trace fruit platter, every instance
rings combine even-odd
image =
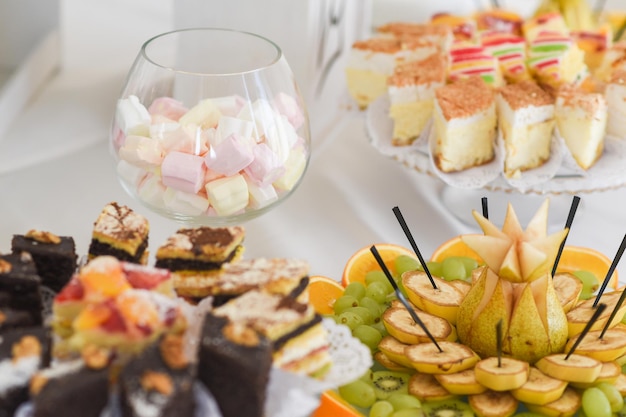
[[[373,367],[357,380],[325,393],[316,417],[327,415],[385,417],[416,416],[617,416],[624,412],[626,335],[624,324],[623,288],[615,271],[619,256],[612,260],[590,248],[565,245],[569,228],[547,235],[548,199],[525,227],[521,226],[513,207],[509,205],[502,226],[498,227],[478,212],[472,212],[481,231],[454,237],[441,244],[426,262],[416,250],[398,244],[384,243],[364,247],[353,254],[347,262],[340,282],[328,277],[312,277],[310,285],[311,299],[318,311],[349,327],[353,335],[369,347],[374,359]],[[374,247],[381,261],[376,261]]]
[[[542,6],[531,16],[524,18],[509,10],[498,8],[482,10],[470,15],[436,14],[423,21],[394,21],[375,27],[370,37],[354,42],[345,70],[347,88],[351,98],[365,115],[370,144],[382,154],[413,170],[433,176],[456,188],[500,190],[542,194],[574,193],[623,187],[626,183],[622,167],[626,154],[624,122],[626,89],[626,68],[623,63],[626,43],[621,26],[615,26],[607,16],[596,16],[584,1],[561,1],[561,8]]]

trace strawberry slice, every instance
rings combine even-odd
[[[145,289],[150,290],[156,288],[163,282],[167,281],[171,277],[170,270],[140,265],[127,262],[122,262],[122,268],[128,282],[134,289]]]
[[[56,296],[54,301],[59,303],[64,302],[81,300],[84,296],[84,288],[82,284],[78,278],[75,275],[61,290]]]

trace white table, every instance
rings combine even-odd
[[[126,195],[117,181],[107,146],[107,135],[116,98],[126,73],[141,43],[151,36],[169,29],[171,6],[166,0],[128,3],[119,0],[105,4],[93,1],[72,0],[64,3],[65,68],[53,78],[0,140],[0,252],[9,252],[11,236],[35,228],[75,237],[79,254],[86,253],[93,223],[103,206],[111,200],[128,205],[148,218],[151,224],[150,247],[152,253],[179,225],[153,214]],[[345,113],[331,131],[314,137],[311,163],[303,183],[293,196],[272,212],[247,223],[246,257],[298,257],[310,262],[311,272],[340,279],[345,262],[359,248],[381,241],[409,245],[392,212],[394,206],[399,206],[424,255],[429,256],[442,241],[458,234],[476,231],[477,226],[465,224],[449,214],[439,197],[444,187],[438,180],[411,171],[379,154],[368,144],[363,114],[352,111]],[[568,240],[569,244],[589,246],[613,257],[626,231],[626,189],[581,195],[583,201]],[[521,218],[529,217],[539,205],[541,198],[524,198],[527,209],[519,213]],[[505,211],[504,200],[491,196],[490,210],[494,218]],[[479,192],[468,204],[467,211],[481,208]],[[565,222],[565,216],[551,219],[554,231]],[[626,279],[626,260],[617,268]],[[316,114],[311,112],[311,121],[315,126]]]

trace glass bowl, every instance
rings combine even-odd
[[[174,31],[155,36],[143,45],[131,68],[117,104],[110,134],[110,148],[115,161],[117,175],[124,189],[148,208],[162,215],[187,224],[224,225],[240,223],[265,213],[283,201],[296,190],[306,171],[310,158],[310,130],[307,112],[293,74],[280,48],[270,40],[251,33],[219,28],[193,28]]]

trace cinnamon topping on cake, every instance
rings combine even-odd
[[[531,81],[523,81],[521,82],[507,85],[498,90],[499,92],[511,108],[511,109],[515,110],[531,106],[535,106],[539,107],[554,104],[554,100],[552,96],[545,91],[537,84]]]
[[[592,115],[602,108],[607,106],[606,101],[602,95],[598,93],[589,93],[574,87],[568,86],[564,86],[559,89],[557,99],[560,106],[565,107],[579,108],[588,114]]]
[[[446,60],[442,54],[436,54],[431,55],[425,59],[420,61],[411,61],[398,65],[394,71],[394,74],[388,78],[388,85],[391,85],[400,87],[410,85],[425,85],[435,83],[442,83],[445,81],[446,65]]]
[[[10,272],[12,268],[12,266],[9,262],[2,259],[0,259],[0,274],[6,274]]]
[[[186,367],[189,362],[184,352],[184,344],[183,337],[179,335],[167,334],[162,340],[159,346],[162,359],[170,369],[182,369]]]
[[[239,323],[235,323],[231,322],[224,326],[222,331],[225,338],[230,341],[237,344],[250,347],[257,346],[260,342],[259,336],[255,331],[248,327],[244,325]]]
[[[107,366],[109,362],[110,355],[108,351],[93,344],[89,344],[82,350],[81,355],[85,363],[89,368],[97,370],[97,369],[101,369]]]
[[[30,335],[26,335],[17,342],[13,344],[12,349],[12,354],[13,362],[15,362],[22,358],[32,356],[41,356],[42,346],[38,339],[34,336]]]
[[[352,47],[355,49],[365,50],[374,52],[393,53],[400,51],[402,48],[402,42],[397,39],[393,38],[371,38],[364,40],[360,40],[353,43]]]
[[[471,116],[490,107],[494,102],[494,91],[478,76],[473,76],[466,79],[460,79],[448,85],[438,88],[435,92],[438,104],[446,120],[450,120],[456,118],[466,118]]]
[[[136,213],[127,206],[120,205],[114,201],[105,206],[102,212],[97,220],[94,224],[94,232],[101,233],[122,240],[128,240],[135,239],[140,235],[146,233],[149,227],[146,219],[142,216]]]
[[[143,373],[140,381],[141,385],[147,392],[152,390],[160,393],[166,396],[168,396],[173,392],[174,388],[173,383],[171,379],[167,374],[159,372],[151,371],[147,371]]]
[[[32,239],[38,242],[48,244],[57,244],[61,243],[61,238],[58,236],[50,232],[31,229],[25,235],[26,238]]]

